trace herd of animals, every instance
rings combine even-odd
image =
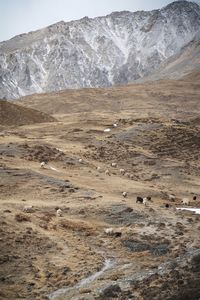
[[[136,199],[136,203],[143,204],[146,206],[148,203],[152,202],[152,200],[151,196],[144,196],[146,197],[137,196]],[[133,175],[125,171],[125,169],[120,169],[119,171],[121,175],[123,175],[131,179],[132,179]],[[189,205],[191,201],[189,198],[182,198],[180,202],[184,205]],[[168,200],[170,201],[174,201],[176,200],[176,196],[173,194],[169,194],[168,196]],[[62,215],[62,210],[59,208],[57,208],[56,212],[57,216],[61,217],[63,214]],[[40,164],[40,167],[44,169],[47,165],[47,162],[42,161]],[[129,197],[128,196],[128,192],[124,191],[123,190],[122,195],[125,198]],[[117,163],[113,162],[111,163],[111,167],[117,168]],[[172,204],[166,203],[164,205],[165,208],[170,208]],[[106,169],[105,171],[105,175],[109,175],[110,177],[110,173],[109,169]],[[97,171],[101,172],[101,167],[97,166]],[[192,199],[192,200],[196,200],[198,196],[194,195]],[[77,162],[81,163],[84,161],[80,158]],[[32,208],[33,207],[29,207],[28,210],[31,210]],[[26,210],[27,212],[27,207]]]

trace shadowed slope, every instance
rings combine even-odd
[[[56,120],[55,119],[47,114],[30,108],[26,108],[3,100],[4,101],[0,101],[0,125],[6,125],[10,126],[15,125],[15,126],[22,125],[28,125],[36,123],[52,122]]]

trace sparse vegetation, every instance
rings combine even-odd
[[[0,135],[0,244],[0,298],[5,299],[29,298],[41,299],[60,288],[71,288],[62,298],[79,297],[91,299],[99,299],[109,295],[121,300],[135,296],[155,299],[166,291],[160,299],[166,299],[167,291],[176,291],[176,286],[180,286],[187,293],[186,281],[193,289],[194,295],[197,287],[193,270],[198,270],[198,259],[194,260],[193,268],[185,267],[184,255],[193,257],[196,250],[200,249],[199,228],[199,216],[191,212],[176,211],[176,207],[182,206],[182,199],[188,199],[186,207],[200,207],[198,139],[199,124],[198,119],[199,91],[196,87],[200,84],[193,79],[178,81],[166,81],[118,87],[111,89],[82,90],[30,96],[22,100],[21,104],[57,115],[58,122],[37,124],[9,127],[4,126]],[[145,205],[136,202],[136,196],[145,199]],[[124,290],[123,285],[131,282],[130,288]],[[111,132],[103,133],[104,128],[111,128]],[[44,168],[39,167],[42,161],[46,162]]]

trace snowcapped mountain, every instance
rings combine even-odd
[[[194,3],[185,1],[176,1],[159,10],[132,12],[125,11],[113,13],[104,17],[99,17],[92,19],[86,17],[78,21],[66,22],[60,22],[40,30],[26,34],[22,34],[0,44],[0,98],[15,98],[34,93],[54,91],[69,88],[98,87],[104,87],[119,84],[127,84],[150,74],[159,68],[161,64],[171,57],[177,54],[196,37],[200,27],[200,6]]]

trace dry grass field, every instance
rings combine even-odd
[[[0,299],[139,299],[198,299],[199,295],[197,290],[199,271],[192,275],[190,271],[176,269],[159,277],[157,273],[143,285],[143,275],[160,269],[162,264],[174,260],[200,248],[199,225],[200,216],[190,212],[176,211],[176,207],[183,207],[182,198],[190,198],[189,207],[200,207],[200,75],[196,73],[179,80],[165,80],[105,89],[90,89],[62,91],[57,93],[32,95],[21,99],[15,103],[28,109],[28,121],[24,118],[21,124],[18,119],[13,123],[0,122],[0,291]],[[150,196],[152,200],[145,205],[136,202],[136,196],[146,197]],[[35,109],[45,113],[45,119],[42,114],[38,124],[33,110],[30,114],[30,109]],[[62,209],[62,217],[56,213],[57,209]],[[112,228],[110,235],[105,232],[106,228]],[[42,161],[46,162],[45,168],[39,167]],[[48,119],[46,114],[53,116],[55,121]],[[8,108],[7,117],[13,119]],[[123,191],[127,192],[127,198],[122,196]],[[125,174],[120,173],[120,169],[125,169]],[[193,287],[190,276],[194,279]],[[110,132],[104,132],[109,127]],[[35,119],[31,123],[32,115]]]

